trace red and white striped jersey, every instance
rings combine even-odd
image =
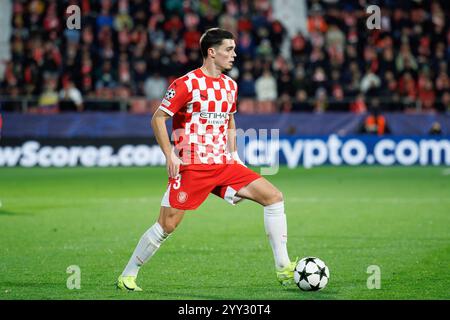
[[[231,156],[227,149],[227,132],[229,121],[229,114],[236,113],[237,83],[229,77],[223,74],[218,78],[213,78],[205,75],[200,68],[192,71],[174,81],[169,87],[159,108],[173,117],[172,136],[176,149],[185,164],[224,164],[231,160]]]

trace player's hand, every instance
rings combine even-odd
[[[167,169],[167,171],[170,178],[176,178],[179,173],[181,163],[182,164],[183,164],[181,160],[181,159],[178,158],[174,152],[173,151],[167,159],[166,158],[167,165],[166,163]]]

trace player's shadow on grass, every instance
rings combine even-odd
[[[0,217],[3,216],[18,216],[16,215],[25,216],[30,216],[34,214],[27,212],[16,212],[5,210],[0,209]]]

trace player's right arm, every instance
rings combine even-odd
[[[151,124],[157,141],[160,147],[166,158],[166,164],[167,170],[169,177],[174,178],[178,175],[181,161],[175,154],[167,132],[166,121],[172,117],[168,114],[160,109],[158,109],[154,114],[152,118]]]
[[[182,162],[175,153],[170,140],[169,136],[167,132],[166,121],[179,111],[182,107],[186,106],[190,94],[189,93],[187,87],[182,78],[179,78],[170,85],[160,106],[153,116],[151,122],[155,137],[166,158],[166,164],[169,177],[174,178],[178,175]]]

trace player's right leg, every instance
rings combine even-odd
[[[202,170],[192,169],[188,166],[180,168],[180,172],[176,178],[169,178],[167,190],[161,202],[161,206],[160,215],[157,222],[143,235],[131,257],[129,262],[119,279],[118,284],[119,288],[132,291],[139,290],[136,284],[136,278],[140,267],[152,257],[164,241],[175,229],[182,219],[186,210],[195,210],[208,196],[215,184],[215,178],[220,167],[216,166],[208,166]]]
[[[144,233],[140,240],[123,272],[119,277],[117,283],[117,287],[120,289],[130,291],[141,291],[143,290],[136,285],[136,280],[140,267],[146,263],[156,252],[169,235],[172,233],[181,221],[184,216],[184,210],[162,206],[160,210],[160,214],[157,222]]]

